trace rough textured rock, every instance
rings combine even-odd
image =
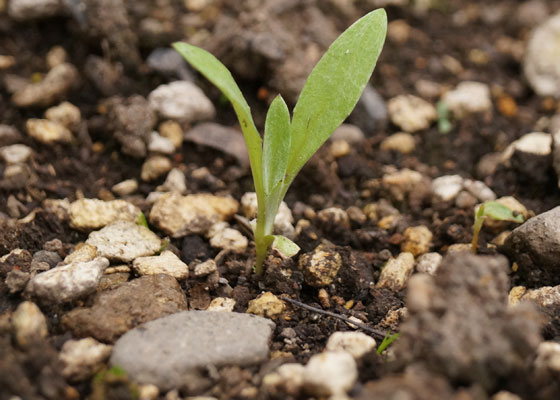
[[[502,249],[516,261],[519,267],[518,272],[521,277],[526,280],[529,285],[542,285],[554,286],[560,284],[560,206],[530,219],[520,226],[513,230],[505,242]]]
[[[91,308],[77,308],[62,317],[62,322],[65,328],[73,332],[74,336],[81,337],[86,337],[90,336],[102,342],[112,343],[125,332],[142,323],[167,315],[176,313],[187,309],[187,303],[183,292],[176,279],[168,275],[161,274],[141,277],[122,284],[114,290],[98,293],[95,298]]]
[[[69,340],[64,343],[60,352],[59,358],[63,364],[63,372],[64,377],[71,381],[81,381],[89,378],[102,368],[103,364],[109,357],[111,353],[112,347],[101,343],[92,338],[86,338],[79,340]]]
[[[82,199],[72,202],[68,211],[71,226],[76,229],[87,231],[101,228],[109,224],[119,220],[132,222],[136,222],[141,213],[140,209],[132,204],[124,200],[117,200],[105,201],[97,199]]]
[[[134,260],[133,267],[140,275],[152,275],[161,273],[173,276],[174,277],[179,280],[186,279],[189,274],[189,267],[183,262],[171,251],[163,251],[159,256],[139,257]]]
[[[303,386],[303,375],[305,368],[303,365],[295,363],[288,363],[282,365],[272,372],[264,376],[262,383],[266,390],[277,395],[285,395],[297,397],[299,394]]]
[[[56,106],[50,108],[45,111],[45,118],[51,121],[58,123],[71,130],[76,128],[81,121],[81,114],[80,109],[76,106],[70,103],[65,101]]]
[[[357,360],[372,350],[376,348],[376,341],[372,337],[361,332],[341,331],[333,333],[329,338],[326,345],[326,350],[333,351],[345,351],[352,355]]]
[[[71,64],[63,63],[52,68],[47,74],[44,79],[37,83],[29,83],[14,93],[11,100],[17,107],[45,107],[54,104],[58,101],[63,100],[66,95],[76,83],[79,77],[77,69]]]
[[[12,0],[8,2],[8,15],[12,18],[19,21],[31,20],[35,19],[51,17],[60,14],[63,9],[61,0]]]
[[[557,55],[560,50],[560,42],[557,37],[560,33],[560,14],[556,14],[537,27],[532,33],[528,43],[523,65],[525,76],[532,87],[539,96],[553,96],[558,97],[560,92],[560,66],[558,62]]]
[[[271,292],[266,292],[259,296],[255,299],[250,301],[247,309],[247,313],[273,319],[281,316],[285,308],[285,303]]]
[[[434,252],[424,254],[418,258],[416,265],[416,271],[423,273],[427,273],[431,275],[435,275],[440,265],[443,258],[441,254]]]
[[[396,151],[403,154],[407,154],[411,153],[415,150],[416,146],[416,142],[414,138],[411,134],[404,132],[398,132],[388,137],[381,142],[380,146],[381,150],[386,151]]]
[[[6,164],[12,164],[25,163],[33,153],[33,151],[30,147],[20,144],[13,144],[13,145],[2,147],[0,147],[0,158],[2,158]]]
[[[490,391],[505,379],[513,380],[528,372],[529,362],[541,340],[539,315],[530,307],[507,308],[508,274],[507,260],[503,257],[483,257],[464,252],[447,255],[434,278],[422,274],[423,285],[410,285],[408,298],[410,316],[401,327],[401,335],[394,345],[395,356],[407,363],[415,362],[431,372],[445,376],[452,382],[459,382],[463,384],[476,383]]]
[[[187,383],[188,374],[211,365],[218,366],[230,364],[239,365],[250,365],[264,361],[268,354],[269,341],[275,324],[266,319],[246,314],[197,311],[190,311],[175,314],[147,323],[127,333],[115,343],[110,363],[121,366],[135,381],[147,384],[153,384],[164,390],[181,387]]]
[[[31,137],[45,144],[52,144],[57,142],[68,143],[72,141],[73,137],[71,133],[67,128],[60,124],[55,122],[44,119],[38,119],[32,118],[26,121],[26,130]]]
[[[311,252],[302,254],[299,259],[299,267],[303,272],[305,282],[310,286],[319,287],[327,286],[333,282],[342,265],[342,259],[339,253],[335,250],[325,245],[320,245]]]
[[[215,110],[213,105],[203,92],[194,83],[187,81],[175,81],[168,84],[161,85],[149,94],[148,99],[153,109],[157,110],[162,118],[178,120],[188,122],[193,122],[212,118],[215,114]]]
[[[490,95],[490,88],[484,83],[469,81],[465,81],[460,83],[459,83],[455,89],[446,93],[442,99],[456,118],[461,118],[471,113],[491,111],[492,109],[492,103]]]
[[[150,223],[175,238],[181,237],[190,234],[203,234],[207,233],[211,226],[218,222],[227,220],[237,212],[239,206],[237,201],[231,198],[215,196],[208,194],[199,194],[184,196],[174,193],[169,193],[161,196],[155,203],[150,213],[149,217]]]
[[[155,155],[149,157],[143,164],[141,170],[141,179],[148,182],[155,180],[167,173],[172,169],[172,164],[170,159],[164,156],[159,155]]]
[[[312,395],[319,397],[323,396],[344,395],[354,384],[358,377],[358,371],[356,363],[351,355],[344,351],[327,351],[322,353],[312,356],[305,368],[303,377],[305,391]]]
[[[96,247],[98,254],[111,260],[129,262],[138,257],[154,255],[161,247],[162,243],[160,238],[147,228],[128,221],[117,221],[98,231],[90,233],[86,243]]]
[[[410,252],[414,257],[427,253],[430,249],[432,242],[433,234],[426,226],[422,225],[421,226],[409,227],[405,230],[403,234],[404,240],[401,245],[401,251],[406,252]]]
[[[546,286],[531,290],[526,290],[526,288],[518,289],[516,293],[512,290],[513,293],[510,292],[510,298],[515,299],[516,295],[520,301],[528,301],[534,304],[542,312],[546,319],[546,324],[543,331],[544,335],[548,338],[552,338],[560,336],[560,286],[551,287],[549,286]]]
[[[102,276],[105,269],[110,263],[105,257],[99,257],[91,261],[85,262],[74,262],[70,264],[57,267],[36,275],[30,280],[26,288],[26,292],[43,302],[54,303],[59,303],[72,301],[88,295],[94,292]]]
[[[28,301],[24,301],[15,310],[11,317],[11,322],[13,330],[13,335],[18,345],[22,348],[28,348],[33,343],[45,339],[48,333],[47,324],[47,320],[39,308],[33,303]]]
[[[414,266],[414,256],[408,252],[402,252],[396,259],[391,258],[385,265],[382,270],[379,280],[376,285],[377,288],[387,288],[396,291],[402,290],[406,285],[408,279],[413,272]]]
[[[412,95],[400,95],[389,100],[387,106],[390,118],[392,122],[406,132],[412,133],[429,128],[432,122],[437,119],[437,115],[435,107],[431,104],[420,98]]]

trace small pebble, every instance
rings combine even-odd
[[[48,336],[47,320],[37,305],[29,301],[21,302],[12,315],[11,320],[15,339],[18,345],[22,348],[28,348],[33,343],[44,339]]]
[[[29,147],[25,145],[21,144],[13,144],[13,145],[2,147],[0,147],[0,158],[2,158],[6,164],[17,164],[24,163],[30,158],[34,151]]]
[[[121,197],[124,197],[130,195],[134,193],[138,190],[138,181],[135,179],[129,179],[122,181],[114,185],[111,189],[115,194]]]
[[[350,332],[348,331],[344,332],[338,331],[340,332],[334,332],[329,338],[326,345],[326,350],[335,351],[345,351],[352,355],[353,359],[358,359],[376,347],[376,342],[372,337],[360,332]]]
[[[112,346],[101,343],[91,337],[78,340],[69,340],[65,342],[59,354],[59,358],[63,365],[62,373],[64,377],[74,382],[81,381],[89,378],[102,368],[105,361],[110,357]]]
[[[314,396],[320,397],[338,395],[342,395],[352,388],[358,377],[358,372],[356,363],[351,355],[344,351],[327,351],[322,353],[312,356],[305,368],[303,376],[305,391]]]
[[[314,287],[324,287],[330,285],[334,280],[338,272],[342,265],[342,259],[339,253],[322,244],[315,248],[312,252],[302,254],[299,259],[299,269],[303,271],[304,279],[307,284]]]
[[[66,256],[63,263],[66,265],[75,262],[89,262],[97,257],[97,251],[96,247],[89,244],[84,243],[80,243],[75,247],[73,252]]]
[[[71,133],[67,128],[60,124],[49,120],[32,118],[27,120],[26,125],[26,130],[31,137],[45,144],[52,144],[56,142],[69,143],[74,139]]]
[[[163,118],[188,122],[193,122],[213,118],[215,114],[215,110],[213,105],[203,92],[194,83],[186,81],[175,81],[168,84],[161,85],[149,94],[148,99],[150,104],[160,115]]]
[[[347,155],[350,154],[351,150],[350,146],[347,141],[341,140],[333,140],[330,146],[330,151],[332,156],[336,159]]]
[[[304,380],[303,376],[304,376],[305,367],[303,365],[295,363],[288,363],[280,366],[273,372],[269,373],[263,377],[262,383],[266,390],[273,393],[282,394],[293,396],[297,396],[300,392],[303,386]]]
[[[461,118],[468,114],[480,112],[492,111],[492,104],[489,86],[483,83],[470,81],[466,81],[459,83],[455,89],[445,94],[442,99],[453,114],[457,118]]]
[[[276,296],[270,292],[266,292],[260,295],[255,299],[250,301],[246,312],[250,314],[254,314],[263,317],[273,319],[277,318],[281,316],[285,309],[285,303],[280,299]]]
[[[399,291],[405,288],[408,280],[412,273],[414,268],[414,257],[411,253],[403,252],[395,259],[390,259],[383,268],[378,282],[376,286],[378,288],[387,288],[395,291]]]
[[[437,119],[437,114],[434,106],[421,98],[411,95],[400,95],[389,100],[387,106],[388,112],[392,122],[406,132],[412,133],[430,128],[431,123]]]
[[[155,131],[150,134],[148,141],[148,150],[151,152],[165,154],[169,155],[175,152],[176,148],[172,141],[167,138],[162,136]]]
[[[443,258],[441,254],[434,252],[421,255],[418,259],[416,263],[416,271],[422,273],[426,273],[430,275],[435,275]]]
[[[133,262],[133,269],[138,272],[139,275],[152,275],[161,273],[170,275],[179,280],[183,280],[188,278],[189,272],[188,266],[182,261],[171,251],[166,250],[157,256],[138,257]]]
[[[445,175],[437,178],[432,181],[432,194],[441,201],[450,201],[454,199],[460,192],[463,188],[464,178],[459,175]]]
[[[47,109],[45,113],[45,118],[51,121],[59,124],[71,130],[76,128],[81,121],[81,113],[78,107],[68,102],[63,102],[57,106]]]
[[[380,146],[381,150],[388,152],[391,151],[396,151],[402,154],[409,154],[414,151],[416,146],[416,142],[414,138],[411,134],[404,132],[400,132],[392,135],[388,137],[382,141]]]
[[[173,168],[167,175],[165,182],[161,185],[157,187],[157,190],[163,192],[175,192],[181,194],[185,194],[187,191],[187,187],[185,175],[183,171],[177,168]]]
[[[421,225],[422,226],[409,227],[405,230],[403,234],[404,240],[401,245],[401,252],[407,252],[411,253],[415,257],[426,253],[429,251],[432,244],[433,235],[431,231],[425,226]]]
[[[180,124],[175,121],[169,120],[162,122],[159,126],[159,134],[163,137],[168,139],[173,145],[176,150],[180,149],[182,145],[183,141],[183,131]]]
[[[342,124],[336,129],[330,137],[330,139],[332,142],[340,140],[344,141],[350,145],[357,145],[361,143],[365,140],[365,135],[362,130],[358,127],[354,125],[348,124]]]
[[[236,302],[235,300],[231,298],[222,297],[218,297],[213,299],[207,309],[207,311],[226,312],[233,312]]]
[[[75,229],[86,231],[101,228],[111,223],[119,220],[132,222],[136,223],[141,213],[140,209],[132,204],[124,200],[103,201],[98,199],[82,199],[72,202],[68,211],[70,221],[70,225]]]
[[[149,182],[157,179],[163,175],[167,173],[172,169],[172,164],[168,157],[156,155],[150,157],[146,160],[142,166],[141,171],[141,179],[144,181]]]
[[[212,273],[217,271],[217,267],[216,262],[212,259],[210,259],[206,261],[198,264],[194,266],[193,273],[194,277],[199,278],[209,275]]]

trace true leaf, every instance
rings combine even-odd
[[[305,84],[294,110],[290,133],[291,137],[291,148],[287,171],[288,177],[287,182],[290,183],[304,164],[328,138],[332,133],[347,117],[353,109],[371,76],[384,43],[386,34],[387,18],[384,10],[380,9],[371,12],[357,21],[335,40],[312,71]]]
[[[262,159],[263,167],[263,179],[266,194],[270,194],[275,186],[284,178],[286,170],[290,148],[290,138],[289,134],[290,122],[290,116],[288,108],[282,97],[278,95],[271,104],[266,117]]]
[[[214,56],[205,50],[183,42],[177,42],[172,45],[189,63],[211,82],[222,91],[231,103],[236,113],[242,129],[247,146],[253,175],[255,188],[258,193],[262,193],[263,188],[261,159],[262,155],[262,141],[253,121],[249,106],[229,70]]]

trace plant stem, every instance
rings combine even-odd
[[[475,215],[475,220],[473,226],[473,237],[471,245],[472,252],[476,254],[477,253],[478,243],[479,234],[482,228],[485,217],[484,214],[484,210],[485,206],[483,203],[479,208],[477,213]]]
[[[265,238],[266,236],[265,228],[266,220],[266,208],[264,203],[264,199],[257,195],[258,208],[257,217],[257,222],[254,234],[256,254],[255,274],[260,275],[263,273],[263,265],[266,258],[267,253],[268,249],[268,244]]]

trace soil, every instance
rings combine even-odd
[[[389,21],[404,20],[412,32],[404,43],[388,38],[371,83],[385,100],[404,93],[418,94],[417,81],[428,80],[450,89],[466,79],[487,83],[494,92],[509,96],[517,106],[514,113],[495,111],[455,119],[452,131],[442,135],[435,125],[417,134],[417,148],[409,155],[380,150],[380,142],[400,129],[388,123],[366,130],[366,140],[343,157],[333,158],[327,144],[304,168],[285,198],[297,221],[304,218],[311,220],[295,239],[303,252],[309,252],[325,241],[331,242],[344,259],[335,284],[326,288],[331,304],[321,303],[317,288],[306,285],[295,261],[270,256],[264,276],[255,276],[248,267],[255,251],[251,245],[245,254],[220,254],[219,273],[231,286],[227,291],[205,279],[190,278],[181,284],[191,308],[205,309],[214,297],[224,296],[236,299],[235,311],[246,312],[248,302],[266,290],[295,299],[308,305],[348,317],[354,316],[373,329],[398,331],[399,323],[386,320],[391,314],[405,306],[405,292],[370,287],[369,282],[376,281],[386,260],[399,254],[405,228],[425,224],[434,235],[431,251],[445,254],[450,244],[469,243],[472,237],[473,212],[450,203],[432,203],[429,191],[396,199],[378,184],[387,166],[416,170],[431,178],[455,174],[484,181],[500,196],[514,196],[536,215],[560,204],[560,192],[553,171],[538,171],[537,178],[500,165],[493,174],[481,176],[477,168],[483,156],[503,150],[510,142],[534,130],[540,120],[553,116],[560,107],[555,99],[538,97],[523,78],[520,60],[514,54],[496,50],[496,41],[505,37],[523,46],[531,29],[517,18],[518,0],[483,1],[443,0],[421,13],[408,6],[387,6]],[[53,239],[61,240],[60,254],[62,258],[88,236],[70,228],[66,218],[45,208],[45,199],[114,198],[110,187],[132,177],[140,182],[136,204],[148,215],[150,207],[144,200],[165,178],[148,183],[139,179],[143,160],[123,153],[104,107],[109,96],[147,95],[159,85],[169,82],[171,78],[148,67],[145,61],[153,49],[183,38],[182,24],[193,19],[191,30],[213,31],[221,13],[239,21],[249,17],[236,1],[216,1],[199,12],[186,12],[182,1],[162,0],[157,8],[150,1],[122,2],[134,40],[126,40],[128,33],[107,41],[112,29],[101,26],[95,36],[70,14],[19,23],[0,10],[0,54],[15,56],[15,67],[0,71],[0,80],[5,82],[9,74],[27,78],[48,72],[45,57],[54,46],[61,46],[82,78],[65,99],[78,107],[83,115],[75,143],[44,145],[23,134],[17,141],[34,149],[27,180],[0,180],[0,257],[19,247],[33,255]],[[62,378],[56,353],[71,335],[61,324],[61,314],[80,304],[70,304],[63,308],[42,308],[48,322],[50,335],[40,347],[20,351],[10,340],[9,330],[0,323],[0,375],[10,373],[0,380],[0,399],[12,392],[25,399],[99,398],[130,399],[130,381],[106,379],[104,389],[93,379],[69,383]],[[206,384],[180,395],[208,394],[219,398],[288,398],[260,388],[255,394],[244,389],[258,387],[261,377],[289,358],[303,364],[323,349],[332,332],[353,330],[346,322],[290,304],[286,318],[277,319],[270,351],[285,356],[252,368],[224,367],[205,379]],[[189,193],[208,192],[228,194],[237,199],[252,189],[250,173],[232,156],[210,148],[186,142],[171,158],[174,165],[185,171]],[[227,42],[216,32],[216,43],[211,46],[212,34],[203,42],[231,66],[251,104],[258,127],[262,128],[268,101],[285,84],[270,60],[260,55],[249,74],[241,75],[238,70],[247,66],[244,49]],[[369,390],[383,398],[391,398],[390,388],[401,385],[411,388],[423,387],[429,378],[393,375],[405,369],[372,353],[360,360],[358,383],[350,395],[360,399]],[[305,215],[330,207],[360,207],[386,198],[403,216],[392,230],[380,229],[375,222],[352,220],[349,227]],[[502,389],[519,388],[517,395],[529,399],[533,385],[513,385],[505,379],[489,389],[439,377],[414,398],[427,398],[440,390],[451,398],[487,399]],[[305,10],[320,12],[336,33],[373,7],[366,1],[305,2]],[[16,108],[4,84],[0,89],[0,122],[24,133],[26,119],[43,117],[44,107]],[[171,240],[169,248],[176,251],[185,263],[217,257],[218,253],[203,236],[193,235]],[[96,84],[86,70],[87,58],[94,55],[122,69],[114,83]],[[217,107],[215,122],[236,127],[235,115],[216,90],[198,77],[196,81]],[[25,299],[22,294],[10,294],[4,282],[6,271],[0,271],[0,321]],[[480,239],[480,253],[497,254],[496,248],[488,244],[496,234],[484,229]],[[151,16],[168,30],[154,34],[140,24]],[[552,0],[544,2],[550,14],[560,10],[560,1]],[[8,206],[10,196],[21,202],[18,216]],[[287,341],[283,334],[289,328],[295,330],[297,339]],[[449,68],[441,59],[453,58],[460,68]],[[197,168],[207,167],[211,178],[200,178]],[[544,339],[557,340],[552,331],[543,329]],[[514,273],[510,286],[525,284]],[[486,58],[476,60],[472,49],[482,51]],[[553,392],[539,398],[552,399],[560,395]],[[453,23],[460,16],[467,21],[463,24]],[[242,230],[242,226],[232,220],[232,227]],[[0,164],[0,176],[4,174],[5,164]],[[295,58],[297,50],[288,53]]]

